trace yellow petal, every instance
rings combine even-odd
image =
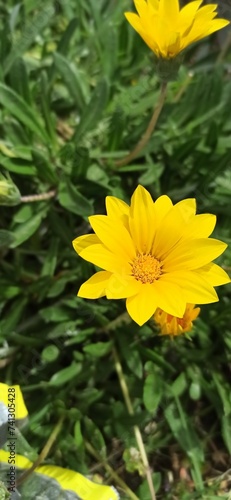
[[[154,9],[155,13],[158,12],[159,8],[159,0],[147,0],[148,7],[149,6],[153,7],[151,8]]]
[[[223,285],[231,282],[229,275],[221,268],[221,267],[216,264],[212,263],[210,263],[195,271],[198,275],[205,279],[213,286],[218,286]]]
[[[205,20],[203,23],[203,19],[200,19],[200,21],[198,20],[197,24],[195,23],[188,35],[185,37],[182,43],[182,47],[184,48],[193,43],[200,40],[217,31],[228,25],[230,22],[226,20],[222,19],[215,19],[205,24]]]
[[[157,296],[153,285],[149,284],[144,284],[146,285],[142,285],[140,292],[136,295],[127,299],[126,304],[127,310],[129,314],[136,323],[141,326],[152,317],[157,307]]]
[[[89,221],[92,227],[96,234],[104,245],[111,251],[120,257],[125,259],[130,260],[134,259],[136,255],[135,248],[131,236],[122,223],[116,222],[112,219],[107,216],[101,215],[97,215],[89,217]]]
[[[136,247],[139,253],[149,253],[151,250],[155,232],[155,219],[154,204],[151,196],[147,190],[141,186],[138,186],[135,191],[131,199],[131,203],[130,212],[129,222],[130,232]]]
[[[84,283],[81,286],[79,290],[77,295],[82,298],[95,299],[99,298],[105,295],[105,290],[108,283],[109,278],[111,277],[111,273],[106,271],[99,271],[90,278]]]
[[[216,239],[206,239],[202,238],[200,239],[194,239],[191,241],[187,240],[177,246],[169,252],[168,256],[164,259],[164,263],[163,268],[164,272],[171,272],[179,270],[190,270],[197,269],[209,263],[215,259],[224,252],[228,245]]]
[[[90,235],[86,235],[80,236],[76,238],[72,241],[73,246],[75,250],[78,254],[85,248],[86,248],[90,245],[97,244],[101,243],[100,242],[99,238],[94,234],[88,234]]]
[[[100,244],[96,244],[88,247],[81,251],[79,256],[95,265],[113,273],[130,274],[131,270],[131,267],[126,259],[125,259],[120,255],[116,255],[109,251],[104,245]]]
[[[216,222],[216,216],[211,214],[199,214],[201,215],[197,215],[191,219],[185,227],[182,234],[182,238],[205,238],[210,236],[214,229]]]
[[[180,10],[179,19],[177,29],[179,29],[182,36],[189,29],[191,28],[193,23],[195,19],[195,16],[203,0],[197,0],[189,3]]]
[[[117,275],[113,274],[108,282],[106,291],[106,295],[108,299],[120,299],[129,297],[134,295],[138,293],[143,285],[142,284],[142,283],[134,279],[133,277],[129,276]]]
[[[157,228],[159,226],[166,215],[171,209],[173,206],[173,204],[171,200],[168,196],[164,195],[163,195],[158,198],[157,199],[154,204],[155,208],[156,224]]]
[[[141,18],[146,16],[147,14],[147,4],[146,0],[134,0],[134,2],[136,9],[138,13]]]
[[[178,211],[185,222],[186,223],[190,220],[193,215],[195,215],[196,209],[196,201],[194,198],[190,198],[188,199],[182,200],[174,205],[174,209],[175,211],[177,210]]]
[[[155,282],[154,282],[153,286],[155,286],[155,291],[157,292],[158,300],[158,307],[164,310],[168,314],[182,318],[184,314],[186,306],[186,302],[182,296],[181,290],[179,286],[170,282],[167,282],[167,277],[163,282],[161,278]]]
[[[106,199],[106,205],[107,215],[112,218],[120,218],[121,216],[128,215],[129,211],[129,206],[123,201],[113,196],[107,196]]]
[[[179,11],[179,1],[177,0],[159,0],[159,15],[164,19],[170,19],[172,24],[176,25],[178,21]]]
[[[141,21],[140,17],[136,14],[135,13],[125,12],[124,14],[126,18],[131,25],[139,34],[145,42],[150,48],[152,50],[156,53],[158,54],[159,49],[154,36],[153,33],[153,28],[151,32],[149,28],[150,21],[149,19],[148,26],[147,28],[147,23],[145,27],[145,22]]]
[[[180,208],[176,204],[166,215],[159,226],[156,232],[152,252],[155,257],[161,261],[171,252],[171,250],[177,243],[181,238],[183,230],[185,226],[185,221],[182,213]]]
[[[216,302],[219,300],[215,290],[207,281],[203,280],[201,276],[194,272],[190,271],[183,271],[181,272],[173,272],[166,275],[166,282],[171,282],[180,286],[184,300],[189,303],[204,304]]]

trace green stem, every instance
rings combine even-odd
[[[31,467],[25,471],[23,473],[19,478],[16,483],[16,487],[28,479],[28,478],[34,471],[46,458],[50,451],[50,450],[54,443],[62,427],[64,419],[64,416],[62,416],[57,423],[48,439],[48,440],[45,445],[38,457]]]
[[[151,497],[151,500],[156,500],[156,498],[151,472],[149,463],[142,436],[139,428],[136,424],[134,427],[134,432],[137,444],[142,460],[148,484]],[[113,354],[115,363],[115,366],[119,380],[124,399],[129,415],[134,415],[134,411],[131,400],[128,387],[126,381],[118,353],[117,349],[114,346],[113,350]]]
[[[144,134],[139,141],[133,150],[126,156],[120,160],[115,162],[115,166],[120,167],[126,165],[131,162],[134,158],[138,156],[138,155],[148,142],[154,130],[163,107],[165,101],[167,90],[167,82],[163,82],[161,86],[160,93],[159,97],[152,116],[147,128]]]
[[[139,500],[139,499],[132,491],[127,485],[118,475],[107,462],[103,460],[99,453],[95,450],[89,442],[85,441],[85,446],[88,451],[93,457],[99,461],[108,472],[115,481],[124,491],[132,500]]]

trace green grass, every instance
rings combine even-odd
[[[139,475],[141,465],[130,451],[136,446],[132,425],[140,426],[160,499],[230,499],[231,408],[230,387],[231,333],[230,286],[219,288],[219,303],[203,306],[190,342],[185,336],[174,340],[160,337],[151,323],[140,328],[133,322],[114,321],[126,311],[124,301],[86,301],[76,297],[77,289],[93,272],[95,268],[75,255],[71,242],[76,236],[89,232],[88,215],[105,212],[104,196],[113,195],[128,201],[138,182],[150,191],[154,199],[161,194],[168,194],[175,203],[185,197],[196,197],[199,213],[207,212],[216,213],[218,220],[215,236],[230,244],[231,174],[230,110],[231,106],[230,55],[216,65],[220,49],[217,37],[211,37],[188,51],[177,81],[170,84],[166,103],[154,135],[145,149],[133,163],[119,169],[113,164],[136,144],[146,127],[159,90],[152,54],[124,19],[123,11],[131,8],[131,1],[78,0],[38,3],[34,0],[26,0],[20,5],[13,1],[1,6],[0,43],[0,166],[3,173],[8,172],[23,197],[55,190],[56,195],[46,200],[1,207],[0,343],[1,379],[8,383],[20,383],[31,416],[24,435],[34,450],[40,452],[61,414],[65,414],[65,424],[48,458],[49,462],[87,474],[97,472],[107,481],[116,485],[104,467],[89,451],[88,442],[142,500],[149,500],[146,480]],[[128,415],[117,380],[112,354],[113,342],[119,350],[135,410],[134,417]],[[218,263],[231,269],[231,246]],[[118,486],[122,500],[127,498]]]

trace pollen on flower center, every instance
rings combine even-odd
[[[137,281],[141,281],[143,283],[152,283],[159,278],[162,273],[162,267],[160,261],[150,254],[138,254],[136,258],[132,261],[132,274]]]

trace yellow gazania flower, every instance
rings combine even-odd
[[[190,44],[199,40],[224,27],[229,24],[229,21],[224,19],[215,19],[216,15],[217,4],[211,4],[201,7],[203,0],[197,0],[191,2],[181,9],[179,5],[179,0],[134,0],[138,15],[127,11],[125,15],[128,21],[139,34],[157,57],[166,59],[174,58]]]
[[[105,295],[109,299],[119,299],[126,298],[127,312],[140,326],[152,317],[158,306],[171,315],[183,318],[187,302],[201,304],[215,302],[219,299],[213,287],[230,282],[229,277],[225,271],[211,261],[219,256],[228,246],[224,243],[215,239],[208,239],[214,228],[217,218],[212,214],[195,215],[196,207],[196,199],[186,199],[174,205],[168,196],[161,196],[154,203],[148,191],[139,185],[131,198],[131,207],[119,199],[110,195],[106,199],[107,215],[96,215],[89,217],[89,221],[95,233],[78,237],[73,242],[74,249],[83,258],[105,270],[96,273],[79,288],[78,297],[95,299]]]
[[[187,304],[183,317],[184,318],[179,318],[166,313],[166,312],[158,308],[154,315],[154,319],[156,323],[160,326],[160,334],[165,335],[176,336],[191,331],[193,326],[193,322],[198,316],[200,312],[200,308],[196,307],[192,304]]]

